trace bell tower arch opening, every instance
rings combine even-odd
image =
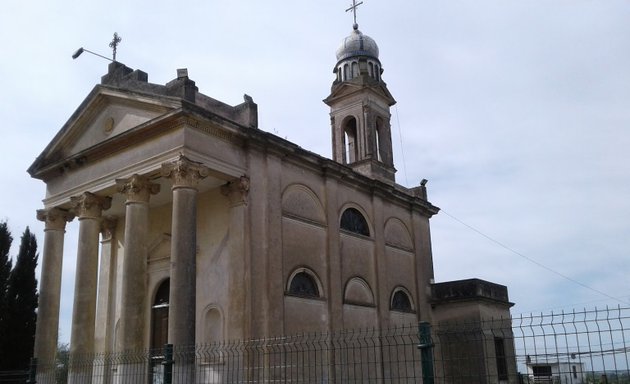
[[[343,164],[349,164],[354,163],[358,158],[358,151],[357,128],[357,121],[354,117],[350,117],[344,122],[343,129]]]

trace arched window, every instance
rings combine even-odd
[[[358,76],[359,74],[358,63],[356,62],[352,62],[352,78],[354,78]]]
[[[348,74],[349,68],[348,64],[345,64],[343,67],[343,81],[347,81],[349,77]]]
[[[374,74],[374,66],[372,62],[369,62],[368,65],[368,73],[370,77],[375,77]]]
[[[166,279],[161,283],[156,292],[151,309],[152,319],[151,328],[151,348],[162,348],[167,343],[168,329],[169,300],[170,288],[170,280]]]
[[[344,133],[343,139],[344,141],[344,163],[347,164],[355,162],[358,158],[357,133],[357,122],[355,118],[351,117],[345,124],[343,131]]]
[[[370,236],[369,227],[364,217],[357,209],[353,208],[347,208],[343,213],[341,217],[340,228],[344,230],[366,236]]]
[[[407,312],[413,312],[413,308],[411,300],[408,294],[405,290],[401,288],[396,288],[392,296],[390,305],[390,309],[394,311]]]
[[[292,295],[310,298],[316,298],[320,296],[318,285],[313,275],[312,275],[305,270],[301,270],[301,271],[294,274],[291,279],[289,284],[287,293]]]

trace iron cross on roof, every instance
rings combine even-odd
[[[113,36],[113,40],[110,42],[109,47],[112,48],[113,52],[113,61],[116,61],[116,57],[117,49],[118,44],[120,43],[122,39],[120,38],[116,32],[115,32]]]
[[[347,10],[346,8],[346,12],[352,11],[353,12],[354,24],[353,26],[359,26],[357,25],[356,16],[356,10],[359,5],[363,4],[363,1],[361,1],[357,3],[356,0],[352,0],[352,4]]]

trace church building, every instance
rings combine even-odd
[[[396,102],[383,79],[384,72],[376,42],[359,30],[356,24],[337,51],[331,93],[323,100],[330,108],[332,159],[325,158],[259,128],[255,101],[246,94],[242,103],[233,107],[200,92],[186,69],[178,69],[176,78],[164,85],[150,83],[146,73],[113,60],[107,72],[27,171],[46,184],[44,207],[36,212],[45,229],[35,355],[41,362],[53,361],[56,352],[63,248],[76,248],[76,277],[70,348],[73,355],[118,352],[162,347],[166,342],[179,347],[225,340],[242,340],[308,332],[324,332],[371,327],[382,328],[405,324],[494,315],[510,317],[506,287],[470,279],[471,290],[461,290],[461,282],[435,284],[429,221],[440,210],[427,199],[426,181],[411,189],[396,183],[392,146],[390,109]],[[65,224],[75,218],[79,223],[78,245],[64,243]]]

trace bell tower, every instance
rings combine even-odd
[[[382,78],[383,69],[379,60],[379,51],[376,42],[359,30],[355,20],[351,34],[342,40],[341,45],[336,53],[337,61],[333,71],[336,76],[331,88],[331,93],[324,101],[330,108],[331,124],[332,130],[333,160],[351,167],[361,174],[389,183],[395,183],[395,171],[393,159],[390,118],[391,120],[390,107],[396,103]],[[356,10],[356,5],[348,9]]]

